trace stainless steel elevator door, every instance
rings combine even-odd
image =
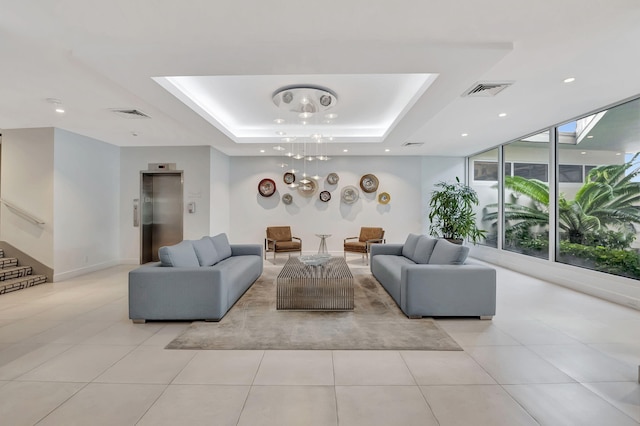
[[[142,172],[141,183],[141,263],[145,263],[158,260],[158,249],[163,246],[179,243],[183,238],[183,181],[182,172],[172,173],[148,173]]]

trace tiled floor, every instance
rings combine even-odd
[[[162,349],[189,323],[165,323],[131,324],[127,310],[127,273],[133,266],[119,266],[67,281],[44,285],[0,296],[0,425],[29,425],[317,425],[636,425],[640,424],[640,385],[636,382],[640,360],[640,312],[556,286],[498,267],[498,312],[492,321],[453,319],[438,321],[463,348],[465,352],[373,351],[182,351]],[[349,262],[355,272],[367,273],[358,259]],[[266,261],[265,268],[280,268],[285,259],[276,266]]]

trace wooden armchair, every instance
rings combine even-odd
[[[290,226],[276,226],[272,227],[267,227],[266,231],[265,246],[265,260],[268,252],[274,252],[274,261],[277,253],[285,252],[290,254],[292,252],[298,252],[302,253],[302,241],[299,237],[292,236]]]
[[[362,227],[360,231],[359,237],[349,237],[344,239],[344,255],[346,259],[346,252],[361,253],[368,263],[368,259],[370,250],[370,245],[376,243],[385,243],[384,234],[385,233],[384,229],[376,227]]]

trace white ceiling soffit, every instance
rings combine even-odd
[[[436,79],[437,74],[417,74],[314,75],[224,76],[191,76],[157,77],[154,80],[234,141],[238,143],[278,143],[282,137],[308,138],[315,134],[330,136],[334,142],[381,142]],[[295,82],[289,86],[326,87],[335,94],[338,100],[337,105],[323,113],[317,113],[302,119],[297,112],[286,111],[277,107],[272,100],[273,95],[281,88],[283,81]],[[274,126],[274,120],[280,121]]]

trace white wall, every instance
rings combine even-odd
[[[425,214],[422,204],[424,197],[423,182],[429,183],[444,176],[444,170],[436,166],[450,161],[435,160],[425,163],[434,167],[430,170],[423,170],[423,159],[419,157],[334,157],[329,162],[307,163],[307,173],[314,175],[318,166],[321,177],[318,192],[308,199],[286,186],[282,179],[284,171],[277,166],[280,157],[231,157],[230,197],[231,219],[230,238],[232,242],[247,243],[264,243],[266,226],[290,225],[294,235],[303,239],[303,252],[316,252],[319,245],[319,238],[314,234],[323,233],[331,234],[327,241],[329,251],[342,253],[343,238],[359,235],[360,226],[380,226],[385,229],[387,242],[404,242],[408,233],[422,233]],[[361,191],[359,200],[350,206],[340,201],[340,192],[347,184],[358,187],[361,176],[368,173],[375,174],[379,181],[379,187],[376,193],[368,194]],[[272,178],[276,183],[277,191],[273,196],[265,198],[258,194],[258,184],[262,178]],[[324,179],[329,172],[336,172],[341,177],[337,185],[328,185]],[[376,195],[387,191],[392,198],[388,205],[379,204]],[[318,200],[318,193],[323,190],[328,190],[333,198],[327,203]],[[280,197],[287,193],[293,194],[294,202],[290,205],[283,204]],[[301,169],[302,165],[297,161],[296,168]],[[463,164],[462,159],[457,159],[457,163]]]
[[[117,264],[119,260],[119,218],[118,214],[120,199],[119,193],[120,161],[119,148],[103,142],[59,129],[55,129],[53,189],[54,193],[54,280],[64,279]]]
[[[140,227],[133,227],[133,200],[140,197],[140,172],[148,169],[148,163],[176,163],[176,168],[183,171],[184,185],[183,189],[184,203],[183,239],[198,239],[205,235],[210,235],[210,188],[211,148],[207,146],[196,146],[194,147],[139,147],[131,148],[125,147],[120,149],[121,174],[120,179],[120,250],[121,262],[139,264],[140,254]],[[196,203],[196,213],[191,214],[187,213],[187,203],[192,201]]]
[[[229,185],[230,161],[228,156],[211,147],[210,152],[210,232],[212,236],[223,232],[229,232],[230,226],[230,192]]]
[[[0,222],[1,238],[49,267],[54,268],[54,227],[53,174],[54,128],[39,128],[37,129],[3,130],[2,147],[3,152],[1,168],[2,198],[10,202],[43,220],[45,225],[36,225],[20,217],[3,205]]]

